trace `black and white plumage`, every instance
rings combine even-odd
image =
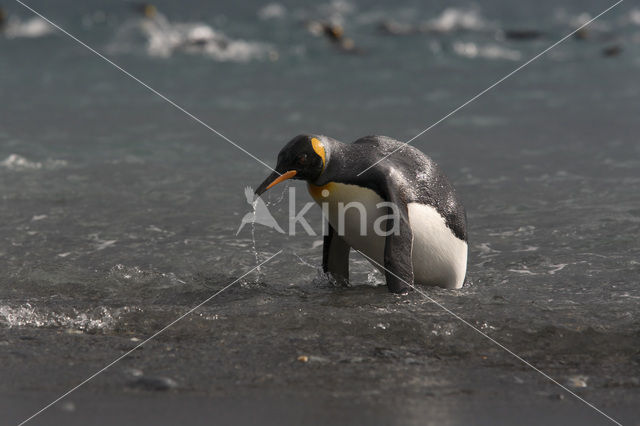
[[[453,187],[434,161],[414,147],[384,136],[366,136],[348,145],[326,136],[300,135],[288,143],[280,152],[276,169],[255,192],[259,195],[277,183],[289,178],[306,180],[312,197],[320,204],[325,203],[329,224],[329,231],[324,240],[323,269],[340,282],[348,282],[348,255],[352,247],[373,260],[372,264],[384,273],[389,290],[393,292],[405,292],[413,285],[434,285],[446,288],[460,288],[464,282],[467,262],[467,235],[465,210]],[[390,208],[379,208],[376,204],[387,201],[395,205],[397,210],[390,220]],[[385,224],[388,231],[393,229],[398,232],[380,235],[381,222]],[[349,203],[356,201],[361,207],[345,208]],[[376,164],[361,175],[357,175],[372,165]],[[362,215],[360,209],[364,209],[367,215]],[[341,216],[345,219],[339,224]]]

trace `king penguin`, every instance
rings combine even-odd
[[[1,6],[0,8],[0,31],[3,31],[4,28],[7,20],[7,15],[3,8]]]
[[[416,148],[385,136],[367,136],[348,144],[321,135],[299,135],[292,139],[279,153],[275,170],[255,191],[258,196],[275,185],[287,179],[306,180],[311,197],[323,207],[329,225],[324,237],[323,256],[323,270],[339,283],[349,284],[349,255],[351,248],[361,252],[378,269],[384,274],[389,291],[395,293],[404,293],[412,289],[414,285],[427,285],[453,289],[461,287],[465,281],[468,248],[465,210],[452,185],[433,160]]]

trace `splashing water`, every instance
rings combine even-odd
[[[255,259],[256,263],[255,276],[256,277],[254,283],[257,285],[262,277],[262,272],[260,264],[260,259],[259,254],[257,250],[257,247],[255,235],[255,222],[251,222],[251,227],[252,249]],[[257,203],[255,201],[252,205],[254,208],[254,214],[255,212],[255,207]]]
[[[103,331],[112,329],[116,325],[119,318],[133,309],[129,307],[117,308],[110,308],[101,306],[84,311],[73,308],[69,310],[57,311],[34,306],[29,303],[16,306],[4,305],[0,306],[0,324],[7,327],[66,328],[87,332]]]
[[[255,218],[257,214],[257,209],[260,197],[254,196],[252,187],[246,187],[246,193],[251,192],[253,199],[251,203],[253,216],[254,220],[250,220],[251,230],[251,236],[252,242],[251,246],[256,262],[256,277],[255,282],[256,284],[263,278],[260,265],[261,259],[260,254],[257,249],[257,243],[255,233],[255,226],[256,222]],[[276,201],[262,201],[267,209],[272,206],[279,204],[284,198],[289,188],[289,184],[285,182],[285,187]]]

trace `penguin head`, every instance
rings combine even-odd
[[[336,42],[342,40],[344,33],[344,32],[341,26],[334,24],[324,24],[323,27],[324,34],[332,41]]]
[[[136,11],[142,15],[147,18],[153,18],[155,17],[157,13],[157,9],[153,4],[147,3],[139,3],[135,5],[135,7]]]
[[[299,135],[292,139],[279,153],[276,167],[274,172],[256,189],[255,193],[259,195],[279,183],[288,179],[295,179],[313,182],[321,175],[325,168],[328,160],[328,153],[323,142],[323,136],[305,135]]]

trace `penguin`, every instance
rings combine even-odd
[[[317,36],[323,36],[341,51],[347,53],[363,53],[360,49],[356,47],[353,40],[344,36],[344,29],[339,25],[327,22],[309,21],[306,24],[308,31]]]
[[[612,45],[605,47],[602,51],[602,55],[606,57],[612,57],[617,56],[622,53],[623,49],[621,45],[619,44],[615,44],[617,45]]]
[[[297,179],[306,181],[310,195],[321,206],[328,217],[328,227],[324,237],[322,268],[336,283],[349,284],[349,253],[352,248],[364,254],[369,261],[384,274],[389,292],[406,293],[416,285],[427,285],[453,289],[461,288],[465,280],[468,248],[466,212],[453,186],[433,160],[416,148],[385,136],[367,136],[348,144],[320,135],[298,135],[279,152],[276,167],[255,191],[258,196],[284,180]]]
[[[3,8],[1,6],[0,9],[0,31],[4,31],[3,30],[6,24],[7,19],[7,15]]]
[[[344,32],[341,26],[333,24],[327,23],[322,24],[323,33],[331,42],[338,43],[343,40],[344,36]]]
[[[158,10],[157,10],[156,6],[150,3],[137,3],[133,6],[136,12],[137,12],[146,18],[150,18],[151,19],[155,18],[158,14]]]

